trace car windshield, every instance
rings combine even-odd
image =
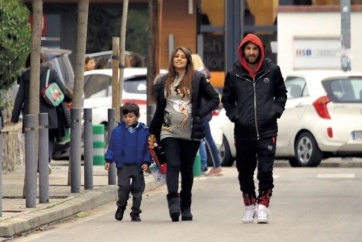
[[[362,103],[362,77],[347,77],[345,78],[340,78],[330,79],[323,81],[323,85],[327,93],[327,94],[333,102],[340,103]]]
[[[103,97],[112,96],[112,78],[106,75],[94,74],[96,75],[91,75],[85,76],[84,83],[84,98]],[[146,76],[139,76],[141,77],[136,77],[125,79],[123,89],[126,93],[137,94],[146,94]]]
[[[291,76],[286,79],[285,84],[287,91],[287,98],[290,99],[304,97],[309,95],[308,89],[306,87],[306,83],[304,78],[303,77]]]
[[[66,86],[72,89],[73,89],[74,83],[74,75],[72,67],[67,56],[61,55],[59,56],[55,57],[57,58],[50,59],[50,61],[57,71],[60,78]]]

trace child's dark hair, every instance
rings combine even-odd
[[[140,112],[139,111],[139,107],[136,103],[130,102],[125,103],[121,108],[121,111],[123,115],[125,115],[129,113],[132,113],[136,115],[137,116],[139,116]]]

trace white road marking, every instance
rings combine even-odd
[[[355,178],[355,174],[353,173],[341,173],[339,174],[319,174],[318,173],[317,178]]]

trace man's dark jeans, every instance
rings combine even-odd
[[[239,173],[238,177],[240,185],[240,189],[243,193],[248,195],[248,197],[252,199],[255,198],[255,187],[253,177],[256,166],[258,169],[257,174],[257,178],[259,181],[259,190],[258,201],[267,199],[263,203],[264,205],[268,205],[272,190],[274,186],[273,183],[273,167],[275,155],[276,143],[276,137],[269,137],[271,138],[266,138],[255,141],[237,139],[235,144],[236,148],[236,165]]]

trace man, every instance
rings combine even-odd
[[[238,178],[244,201],[245,207],[243,223],[252,223],[256,217],[258,223],[268,223],[268,209],[273,187],[273,167],[275,155],[277,130],[277,119],[282,115],[287,98],[287,91],[285,87],[283,78],[279,67],[264,57],[264,50],[262,42],[259,37],[253,34],[248,34],[241,42],[238,49],[238,60],[227,73],[224,86],[222,101],[228,117],[235,125],[234,133],[236,150],[236,164],[238,172]],[[259,184],[259,193],[256,197],[255,187],[253,177],[256,167],[258,168],[257,177]]]

